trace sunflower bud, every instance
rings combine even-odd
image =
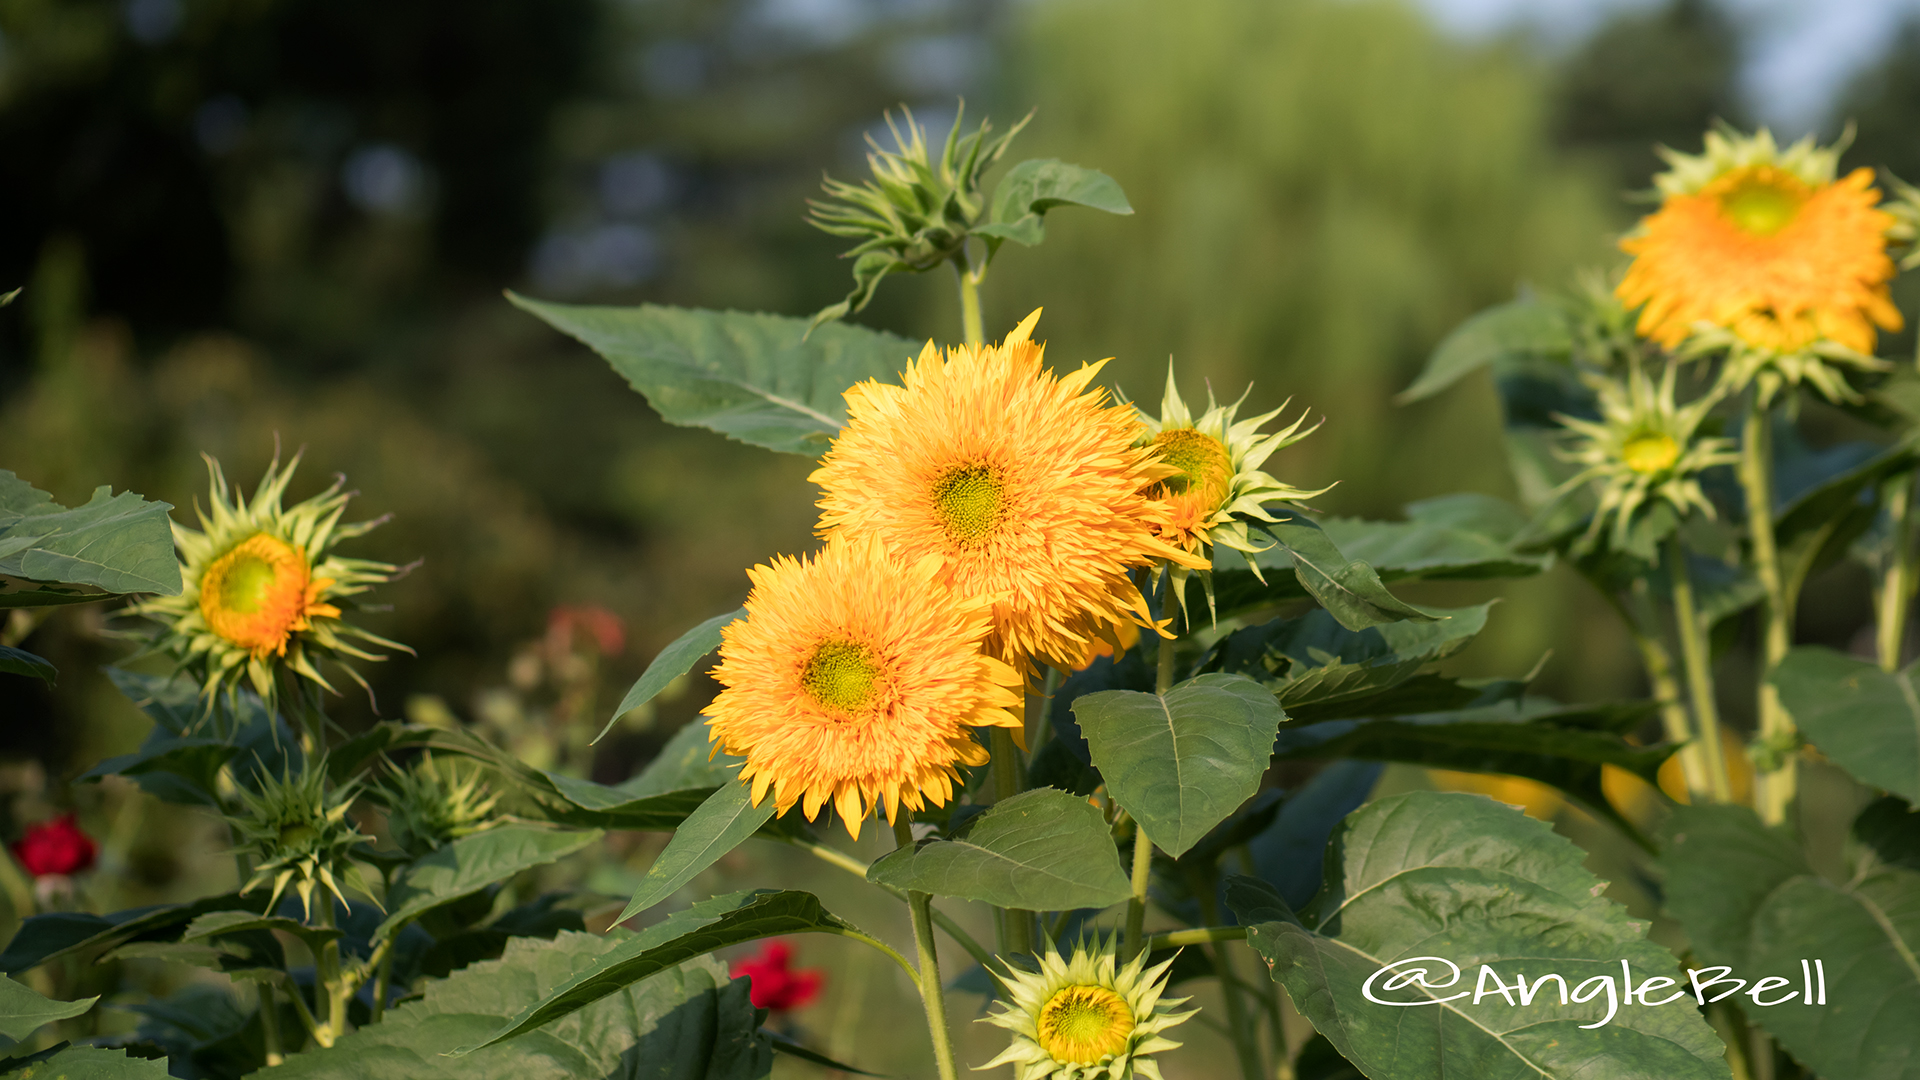
[[[488,829],[499,821],[494,809],[499,797],[483,789],[481,769],[462,770],[454,761],[438,761],[428,752],[410,769],[392,774],[372,794],[387,809],[389,833],[394,844],[418,859],[450,841]]]
[[[365,892],[349,855],[354,846],[368,839],[347,815],[359,789],[357,783],[328,789],[324,762],[309,761],[297,772],[275,776],[262,771],[257,792],[241,787],[236,793],[240,811],[227,817],[241,848],[252,856],[255,870],[240,891],[244,893],[270,886],[269,912],[290,885],[309,913],[317,886],[345,904],[341,879]]]
[[[1123,967],[1117,963],[1113,939],[1077,943],[1069,960],[1049,942],[1036,973],[1009,968],[1006,975],[995,975],[1005,992],[998,1011],[981,1019],[1014,1032],[1010,1046],[981,1070],[1013,1063],[1017,1080],[1128,1080],[1136,1076],[1160,1080],[1159,1068],[1150,1055],[1182,1045],[1162,1034],[1199,1011],[1174,1012],[1186,999],[1161,1000],[1171,959],[1147,970],[1144,951]]]

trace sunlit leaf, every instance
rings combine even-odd
[[[889,854],[869,867],[868,880],[899,888],[983,902],[1001,907],[1044,911],[1101,908],[1124,901],[1131,890],[1109,827],[1100,812],[1085,800],[1055,789],[1040,788],[997,802],[971,822],[957,839],[934,840]]]

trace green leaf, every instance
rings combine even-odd
[[[826,911],[814,895],[793,891],[758,890],[720,896],[691,906],[638,934],[622,937],[614,947],[590,958],[586,964],[478,1042],[461,1047],[455,1053],[465,1056],[551,1023],[693,957],[760,938],[807,932],[821,932],[865,938],[858,930]]]
[[[171,1080],[166,1060],[134,1057],[121,1050],[77,1046],[62,1049],[48,1058],[35,1061],[3,1074],[6,1080]]]
[[[1111,832],[1101,813],[1085,800],[1051,788],[1041,788],[995,803],[971,822],[958,839],[928,841],[912,849],[899,849],[871,865],[867,876],[870,881],[903,889],[984,902],[1000,907],[1044,911],[1103,908],[1126,900],[1131,892]]]
[[[599,742],[626,713],[647,703],[661,692],[675,679],[689,671],[694,664],[720,646],[722,628],[746,615],[745,609],[741,608],[705,621],[682,635],[663,649],[628,691],[605,726],[592,742]]]
[[[519,1038],[459,1057],[448,1056],[459,1047],[474,1044],[587,968],[628,946],[637,935],[617,928],[604,935],[567,932],[550,941],[514,939],[500,960],[475,963],[446,979],[428,982],[421,999],[390,1010],[380,1024],[361,1028],[329,1048],[289,1056],[284,1064],[253,1074],[263,1080],[527,1080],[549,1077],[671,1077],[675,1080],[751,1080],[769,1075],[771,1051],[749,999],[746,980],[730,980],[724,963],[705,957],[661,968],[651,978],[618,987],[607,996]]]
[[[0,673],[9,673],[40,678],[51,687],[56,681],[56,670],[53,664],[40,656],[24,650],[7,646],[0,646]]]
[[[1791,649],[1769,677],[1801,732],[1825,755],[1860,780],[1886,789],[1911,801],[1920,802],[1920,685],[1920,665],[1896,674],[1882,672],[1876,665],[1815,645]]]
[[[1480,796],[1416,792],[1380,799],[1351,814],[1336,833],[1327,855],[1327,879],[1315,901],[1297,916],[1271,887],[1253,878],[1229,878],[1228,903],[1249,930],[1249,942],[1319,1032],[1371,1080],[1555,1080],[1597,1077],[1657,1077],[1661,1080],[1726,1080],[1724,1047],[1689,999],[1652,1007],[1622,1005],[1607,1024],[1587,1029],[1607,1013],[1605,996],[1562,1004],[1551,982],[1527,1006],[1493,994],[1471,1001],[1483,964],[1507,982],[1559,972],[1572,989],[1593,978],[1611,978],[1617,994],[1624,961],[1639,985],[1652,976],[1686,983],[1672,954],[1644,937],[1646,926],[1600,895],[1605,885],[1582,867],[1584,853],[1545,824]],[[1376,1004],[1365,996],[1366,981],[1387,966],[1424,957],[1433,985],[1388,990],[1377,980],[1375,998],[1432,1004],[1399,1008]],[[1459,981],[1447,985],[1449,970],[1433,956],[1459,966]]]
[[[1117,182],[1101,172],[1051,159],[1032,159],[1015,164],[1001,179],[993,196],[989,223],[971,229],[972,234],[998,241],[1012,240],[1025,246],[1036,246],[1044,240],[1044,216],[1049,209],[1065,205],[1083,206],[1119,215],[1130,215],[1134,212]]]
[[[744,759],[723,753],[714,753],[706,723],[696,720],[683,726],[661,749],[642,772],[617,787],[635,798],[693,789],[710,790],[734,781]]]
[[[9,471],[0,470],[0,608],[85,602],[128,593],[179,594],[182,585],[168,517],[169,504],[148,501],[128,491],[114,496],[105,485],[95,490],[88,504],[72,509],[65,508]]]
[[[11,974],[35,967],[67,955],[111,947],[135,940],[177,940],[184,927],[200,915],[215,911],[244,910],[257,913],[266,903],[269,895],[263,890],[249,895],[227,894],[185,904],[169,904],[121,911],[105,916],[73,912],[57,912],[34,916],[24,922],[0,955],[0,972]]]
[[[1523,298],[1489,308],[1467,319],[1444,338],[1415,382],[1394,399],[1402,406],[1434,395],[1475,370],[1501,360],[1518,357],[1565,358],[1573,347],[1572,331],[1565,313],[1553,304],[1534,298]]]
[[[1346,557],[1371,564],[1383,581],[1408,580],[1473,580],[1526,577],[1545,571],[1554,561],[1550,553],[1524,553],[1514,550],[1513,541],[1523,533],[1529,521],[1516,507],[1492,496],[1464,493],[1416,502],[1406,507],[1409,521],[1392,522],[1330,517],[1319,524]]]
[[[1317,705],[1374,694],[1408,681],[1425,666],[1457,653],[1483,629],[1492,602],[1475,607],[1433,610],[1438,621],[1390,623],[1355,631],[1343,627],[1323,608],[1294,619],[1279,619],[1233,632],[1214,644],[1200,663],[1200,670],[1246,675],[1268,686],[1290,716],[1302,705]]]
[[[1758,979],[1786,979],[1765,994],[1769,1000],[1795,994],[1787,1003],[1760,1008],[1751,997],[1732,997],[1748,1018],[1779,1040],[1795,1058],[1822,1076],[1880,1080],[1920,1079],[1920,1058],[1913,1055],[1913,1018],[1920,1010],[1920,874],[1905,868],[1870,869],[1843,884],[1824,880],[1812,871],[1803,855],[1744,806],[1679,806],[1666,825],[1668,844],[1660,862],[1665,870],[1667,905],[1705,964],[1729,966],[1749,992]],[[1825,1005],[1805,1007],[1802,960],[1821,960],[1830,994]]]
[[[894,382],[919,347],[903,338],[841,323],[818,326],[809,337],[807,320],[764,314],[675,308],[653,305],[625,308],[561,305],[509,294],[510,301],[598,351],[671,424],[706,427],[753,446],[817,457],[844,424],[844,390],[866,379]]]
[[[1301,586],[1345,627],[1356,630],[1406,619],[1435,619],[1437,615],[1399,600],[1386,589],[1376,571],[1364,562],[1348,559],[1320,527],[1297,514],[1287,520],[1262,526],[1291,558],[1293,568]]]
[[[771,1040],[772,1047],[775,1052],[787,1054],[829,1070],[861,1076],[879,1076],[883,1075],[854,1067],[815,1051],[777,1031],[763,1031]]]
[[[1135,819],[1158,848],[1177,858],[1254,794],[1271,757],[1274,738],[1284,714],[1269,690],[1242,675],[1206,674],[1174,687],[1164,696],[1118,689],[1080,696],[1073,704],[1073,714],[1113,798]]]
[[[1880,512],[1879,497],[1881,481],[1913,468],[1918,458],[1914,445],[1906,443],[1883,449],[1870,444],[1843,444],[1821,452],[1781,453],[1775,480],[1782,493],[1774,528],[1785,586],[1794,594],[1813,573],[1843,557],[1849,546],[1872,527]]]
[[[505,881],[526,870],[557,861],[592,844],[603,835],[599,830],[565,831],[515,824],[504,824],[456,840],[413,862],[401,875],[388,894],[386,904],[390,913],[374,933],[375,940],[388,936],[431,909]]]
[[[752,805],[750,785],[737,781],[718,788],[676,830],[671,841],[651,865],[645,878],[617,922],[622,921],[663,901],[698,874],[757,832],[774,815],[775,801],[768,796],[758,807]]]
[[[98,996],[70,1002],[51,1000],[20,983],[0,976],[0,1048],[24,1041],[43,1025],[83,1014],[98,1000]]]

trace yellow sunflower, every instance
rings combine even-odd
[[[1870,369],[1877,329],[1899,330],[1903,320],[1889,298],[1888,283],[1897,271],[1888,253],[1889,234],[1898,222],[1880,207],[1871,169],[1862,168],[1836,180],[1839,147],[1818,148],[1809,137],[1782,151],[1765,128],[1752,137],[1730,131],[1708,133],[1702,155],[1661,150],[1672,168],[1655,179],[1663,202],[1619,246],[1635,258],[1616,291],[1625,304],[1641,307],[1638,332],[1671,350],[1703,330],[1741,355],[1727,374],[1737,389],[1767,368],[1789,382],[1812,381],[1831,397],[1848,394],[1827,360]]]
[[[1105,361],[1057,378],[1042,368],[1043,345],[1031,341],[1037,310],[998,345],[954,347],[944,355],[930,342],[897,386],[868,381],[847,390],[848,423],[811,479],[822,487],[822,535],[872,536],[909,559],[939,554],[944,562],[940,580],[958,592],[993,602],[993,626],[986,650],[1020,669],[1033,659],[1069,671],[1084,663],[1105,629],[1128,620],[1149,621],[1148,607],[1128,571],[1164,560],[1203,570],[1208,561],[1165,542],[1157,533],[1171,522],[1169,507],[1150,496],[1152,485],[1175,475],[1152,448],[1134,445],[1142,429],[1131,409],[1111,406],[1104,390],[1086,389]]]
[[[1277,520],[1265,510],[1266,503],[1311,498],[1331,488],[1310,491],[1286,485],[1260,469],[1271,454],[1310,435],[1318,426],[1301,430],[1306,414],[1279,431],[1261,435],[1259,429],[1283,411],[1286,405],[1262,415],[1235,422],[1239,401],[1222,406],[1209,393],[1207,410],[1196,419],[1180,395],[1170,366],[1159,417],[1139,411],[1145,430],[1138,441],[1159,451],[1165,464],[1179,473],[1157,483],[1150,493],[1167,503],[1170,518],[1158,528],[1159,536],[1173,546],[1216,562],[1212,549],[1218,544],[1239,551],[1254,574],[1265,581],[1252,556],[1273,545],[1257,543],[1249,533],[1248,521],[1273,522]],[[1188,567],[1174,563],[1171,570],[1171,590],[1184,609]],[[1215,602],[1210,571],[1199,571],[1211,611]]]
[[[1071,957],[1063,957],[1050,940],[1037,958],[1041,969],[1031,973],[1009,967],[996,978],[1005,992],[995,1011],[980,1020],[1014,1032],[1009,1047],[980,1070],[1013,1064],[1016,1080],[1132,1080],[1135,1076],[1161,1080],[1158,1065],[1151,1055],[1182,1046],[1163,1034],[1200,1010],[1173,1011],[1187,999],[1162,1000],[1172,958],[1148,969],[1144,950],[1123,966],[1117,963],[1113,940],[1078,943]]]
[[[297,454],[282,471],[277,460],[270,464],[251,500],[234,497],[218,462],[209,456],[210,508],[199,514],[201,530],[172,525],[186,589],[179,596],[152,598],[131,610],[164,624],[153,644],[195,675],[208,699],[221,690],[236,691],[243,681],[271,705],[275,697],[275,672],[283,668],[328,690],[333,689],[314,664],[322,658],[336,662],[357,684],[367,686],[347,659],[381,660],[383,656],[360,647],[355,641],[390,648],[407,648],[344,621],[339,601],[393,578],[399,569],[390,564],[332,555],[335,544],[371,530],[379,520],[343,525],[339,520],[351,495],[342,491],[343,477],[315,497],[287,509],[280,504],[300,460]]]
[[[771,792],[780,813],[798,803],[809,820],[830,803],[856,840],[865,816],[882,806],[890,823],[903,803],[911,812],[950,800],[960,765],[986,764],[988,752],[972,735],[972,727],[1019,727],[1008,707],[1019,705],[1019,673],[979,649],[993,628],[990,606],[980,598],[950,592],[939,584],[940,560],[936,555],[908,559],[887,551],[875,538],[832,537],[822,551],[806,559],[779,558],[753,569],[746,618],[726,626],[714,677],[724,688],[707,711],[714,748],[745,759],[740,776],[751,783],[755,806]]]

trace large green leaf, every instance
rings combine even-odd
[[[1100,812],[1082,798],[1044,787],[996,803],[970,822],[956,839],[927,841],[912,849],[899,849],[871,865],[868,879],[897,888],[984,902],[998,907],[1045,911],[1106,907],[1126,900],[1131,890],[1109,827]]]
[[[1785,979],[1764,994],[1769,1000],[1792,996],[1788,1002],[1761,1008],[1751,996],[1729,998],[1800,1061],[1822,1076],[1855,1080],[1914,1080],[1920,1076],[1914,1021],[1920,1008],[1920,873],[1900,867],[1869,867],[1844,884],[1824,880],[1812,870],[1802,853],[1745,807],[1680,806],[1667,824],[1668,844],[1661,861],[1666,874],[1667,907],[1686,931],[1698,956],[1708,965],[1728,966],[1746,987],[1722,986],[1711,991],[1750,989],[1762,978]],[[1802,961],[1820,960],[1829,996],[1807,1007]]]
[[[1455,654],[1483,629],[1491,602],[1476,607],[1434,610],[1437,621],[1405,621],[1355,630],[1346,629],[1324,608],[1297,618],[1276,620],[1230,633],[1215,644],[1201,662],[1200,669],[1246,675],[1267,685],[1290,716],[1302,705],[1319,705],[1373,694],[1408,681],[1426,665]]]
[[[719,647],[723,628],[746,614],[742,608],[707,620],[683,634],[660,652],[629,690],[595,739],[596,743],[607,734],[623,715],[649,701],[665,689],[673,680],[686,673],[699,660]]]
[[[1896,674],[1883,672],[1876,665],[1818,646],[1794,647],[1769,676],[1802,733],[1823,753],[1859,779],[1920,803],[1920,680],[1920,665]]]
[[[1464,493],[1420,501],[1406,506],[1408,521],[1390,522],[1348,518],[1322,519],[1323,529],[1347,557],[1371,564],[1384,582],[1405,579],[1456,580],[1525,577],[1544,571],[1552,564],[1552,554],[1517,551],[1512,544],[1527,528],[1528,518],[1512,504],[1485,494]]]
[[[712,789],[733,782],[744,759],[715,751],[710,740],[707,724],[698,719],[681,727],[642,772],[618,786],[618,790],[636,798],[692,789]]]
[[[128,491],[115,496],[105,485],[95,490],[88,504],[68,510],[9,471],[0,469],[0,608],[85,602],[126,593],[179,594],[182,584],[167,514],[171,505],[148,501]]]
[[[841,323],[821,324],[808,336],[808,320],[764,314],[677,308],[653,305],[624,308],[554,304],[509,294],[510,301],[598,351],[669,423],[706,427],[740,441],[779,451],[817,457],[845,423],[844,390],[868,379],[893,382],[919,348],[896,336]]]
[[[866,938],[859,931],[826,911],[815,896],[804,892],[759,890],[729,894],[698,903],[637,934],[622,936],[613,947],[586,959],[584,966],[576,966],[567,977],[478,1041],[458,1048],[457,1054],[468,1055],[551,1023],[693,957],[760,938],[808,932],[820,932]]]
[[[57,674],[54,665],[46,659],[28,651],[8,646],[0,646],[0,673],[8,673],[40,678],[50,686],[55,683]]]
[[[49,1057],[26,1064],[0,1075],[7,1080],[171,1080],[167,1061],[135,1057],[122,1050],[91,1047],[65,1047]]]
[[[1141,826],[1155,845],[1177,858],[1254,794],[1269,763],[1276,732],[1285,715],[1269,690],[1245,676],[1215,673],[1200,676],[1174,687],[1165,696],[1115,689],[1082,696],[1073,702],[1072,711],[1110,794]]]
[[[1484,310],[1464,321],[1443,339],[1414,383],[1396,397],[1396,401],[1404,405],[1434,395],[1475,370],[1514,357],[1565,358],[1573,347],[1572,330],[1564,310],[1551,303],[1534,297],[1525,297]]]
[[[0,1049],[24,1041],[44,1024],[84,1014],[98,1000],[97,996],[70,1002],[52,1000],[9,978],[0,977]]]
[[[1730,1076],[1722,1045],[1689,997],[1660,1006],[1622,1005],[1608,1021],[1602,978],[1619,994],[1625,964],[1639,988],[1651,977],[1671,979],[1656,1002],[1686,982],[1672,954],[1645,938],[1646,926],[1600,895],[1605,885],[1582,867],[1584,853],[1545,824],[1480,796],[1417,792],[1380,799],[1351,814],[1335,834],[1327,856],[1327,879],[1315,901],[1296,916],[1266,883],[1240,876],[1229,880],[1228,901],[1249,932],[1249,942],[1319,1032],[1371,1080],[1570,1080],[1602,1077],[1656,1080],[1722,1080]],[[1510,988],[1522,975],[1540,991],[1529,1005],[1493,992],[1475,995],[1484,964]],[[1374,974],[1395,964],[1399,973],[1425,966],[1429,984],[1390,988]],[[1534,983],[1550,973],[1561,974],[1571,990],[1587,985],[1588,1002],[1562,1002],[1554,985]],[[1378,1004],[1375,1000],[1417,1003],[1409,1008]]]
[[[1364,562],[1348,558],[1320,527],[1298,515],[1264,527],[1290,558],[1299,584],[1344,626],[1355,630],[1408,619],[1435,619],[1437,615],[1399,600],[1386,589],[1375,569]]]
[[[132,941],[175,941],[187,925],[200,916],[213,911],[243,910],[258,913],[270,898],[264,890],[247,895],[227,894],[184,904],[169,904],[121,911],[104,916],[75,912],[55,912],[27,918],[0,954],[0,972],[11,974],[66,956],[120,945]]]
[[[118,689],[156,723],[136,752],[103,760],[80,777],[88,780],[110,775],[130,776],[147,792],[166,801],[188,805],[221,806],[219,773],[231,762],[233,777],[248,788],[257,788],[259,773],[277,774],[299,767],[303,754],[290,728],[249,692],[238,695],[238,714],[227,718],[232,734],[219,738],[197,686],[190,679],[147,675],[110,667],[106,670]]]
[[[774,815],[775,801],[769,796],[757,807],[752,804],[750,785],[737,781],[716,789],[675,831],[672,839],[650,867],[646,876],[620,917],[620,922],[658,904],[754,834]]]
[[[730,981],[725,965],[706,956],[663,968],[524,1036],[455,1058],[450,1052],[478,1042],[535,1002],[548,997],[578,972],[627,947],[636,935],[616,928],[605,936],[568,932],[550,941],[515,939],[500,960],[474,964],[443,980],[428,983],[423,998],[391,1010],[380,1024],[362,1028],[331,1047],[290,1056],[285,1064],[253,1075],[276,1080],[559,1080],[578,1077],[670,1077],[674,1080],[751,1080],[769,1075],[772,1049],[759,1031],[746,980]]]
[[[1119,215],[1130,215],[1134,212],[1117,182],[1101,172],[1053,159],[1031,159],[1016,164],[1004,175],[994,192],[989,223],[975,227],[971,233],[988,239],[996,249],[999,241],[1010,240],[1026,246],[1036,246],[1044,240],[1044,215],[1052,208],[1068,205],[1082,206]]]
[[[1776,477],[1781,506],[1775,520],[1776,543],[1786,586],[1795,593],[1814,572],[1842,557],[1853,542],[1871,528],[1880,511],[1878,498],[1882,480],[1913,468],[1917,459],[1915,446],[1905,442],[1885,449],[1871,444],[1844,444],[1821,451],[1789,455],[1783,439]]]
[[[565,831],[518,824],[506,824],[455,840],[412,863],[401,875],[387,895],[386,906],[390,914],[375,932],[376,938],[385,937],[431,909],[502,882],[523,871],[561,859],[597,841],[603,835],[599,830]]]

